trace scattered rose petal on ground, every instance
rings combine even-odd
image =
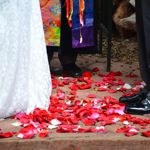
[[[98,69],[100,68],[96,67],[92,69],[92,72],[98,72],[100,70]]]
[[[18,121],[15,122],[10,124],[17,127],[22,125],[22,123]]]
[[[42,130],[41,132],[40,130],[39,136],[40,138],[44,138],[47,137],[50,132],[51,131],[46,130]]]
[[[135,78],[139,76],[135,74],[131,72],[132,73],[127,74],[126,77],[133,78]]]
[[[90,132],[97,133],[106,133],[105,127],[109,125],[119,124],[117,123],[124,125],[119,129],[115,131],[118,133],[122,133],[126,136],[132,136],[136,135],[141,131],[138,129],[146,129],[150,123],[150,118],[143,119],[124,113],[124,109],[125,105],[118,103],[118,99],[113,98],[111,95],[115,95],[111,93],[120,92],[123,96],[127,96],[132,95],[136,93],[145,86],[143,82],[139,81],[135,81],[131,84],[124,82],[122,76],[123,76],[122,72],[117,72],[101,73],[99,68],[93,68],[92,72],[87,71],[83,73],[83,76],[79,78],[59,77],[52,76],[52,82],[55,92],[50,98],[51,103],[48,110],[43,110],[36,108],[33,112],[28,114],[22,113],[17,114],[13,118],[19,120],[11,125],[20,126],[21,128],[16,135],[21,138],[26,139],[32,138],[37,135],[42,138],[47,137],[52,129],[57,129],[53,132],[62,133],[86,133]],[[106,92],[109,94],[104,97],[98,97],[99,92]],[[134,73],[129,73],[126,77],[133,78],[137,77]],[[98,76],[99,80],[93,82],[92,76],[93,74]],[[85,97],[84,95],[81,99],[78,94],[82,91],[86,91]],[[150,136],[150,131],[140,133],[143,136]],[[8,134],[4,134],[0,131],[2,135],[1,138],[15,135]],[[67,91],[64,90],[64,86],[68,87]],[[78,125],[81,123],[83,126]],[[91,91],[88,94],[87,91]],[[135,127],[138,126],[139,128]]]
[[[52,125],[57,126],[61,124],[62,124],[59,120],[55,119],[52,119],[51,122]]]
[[[82,77],[86,79],[90,79],[92,77],[92,73],[90,71],[86,71],[82,73]]]
[[[5,133],[1,132],[0,133],[0,138],[7,138],[14,137],[12,136],[17,133],[14,132],[3,132]]]
[[[145,131],[144,133],[143,131],[141,135],[146,137],[150,137],[150,131]]]
[[[128,90],[133,88],[132,87],[130,84],[126,83],[123,85],[123,89],[124,88]]]

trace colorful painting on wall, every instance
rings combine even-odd
[[[46,45],[49,46],[60,46],[60,34],[61,18],[61,5],[60,0],[40,0],[41,9],[43,22],[44,26],[45,37],[46,41]]]
[[[73,0],[73,8],[72,25],[72,44],[74,48],[79,48],[95,46],[94,37],[94,0],[84,0],[84,5],[83,18],[83,25],[81,21],[81,17],[80,10],[81,4],[78,4],[83,0],[76,1],[78,0]]]

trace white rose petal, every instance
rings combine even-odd
[[[130,84],[126,83],[125,83],[123,87],[123,88],[128,89],[132,89],[132,86]]]
[[[57,126],[53,125],[49,125],[48,128],[51,129],[55,129],[59,127]]]
[[[103,126],[98,126],[97,125],[96,130],[104,130],[106,128]]]
[[[23,138],[24,137],[23,134],[21,134],[21,133],[16,136],[19,138]]]
[[[21,126],[23,124],[20,122],[15,122],[13,123],[10,124],[16,127]]]
[[[127,121],[123,121],[124,126],[125,125],[129,125],[129,122]]]
[[[66,103],[69,107],[70,105],[71,107],[72,103],[71,101],[67,101]]]
[[[114,117],[113,122],[117,122],[120,121],[120,118],[115,118]]]
[[[58,120],[56,119],[52,119],[54,120],[51,120],[51,124],[55,126],[60,125],[62,123]]]
[[[135,129],[133,128],[128,131],[130,132],[137,132],[135,133],[139,132]]]

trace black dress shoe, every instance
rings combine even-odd
[[[65,76],[78,77],[82,76],[82,72],[80,68],[75,64],[66,64],[68,65],[64,65],[63,68],[63,75]]]
[[[148,91],[144,89],[143,88],[140,92],[132,96],[129,96],[121,97],[119,100],[120,103],[126,103],[124,104],[131,103],[137,103],[146,98]]]
[[[127,104],[125,108],[125,113],[134,114],[139,115],[150,114],[150,96],[147,96],[145,99],[140,102],[134,104],[134,103],[131,104]]]

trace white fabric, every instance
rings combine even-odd
[[[21,112],[25,112],[29,113],[36,107],[47,109],[49,105],[49,97],[51,93],[51,81],[48,62],[45,43],[44,35],[39,2],[38,0],[0,0],[0,118],[4,118],[15,114]]]

